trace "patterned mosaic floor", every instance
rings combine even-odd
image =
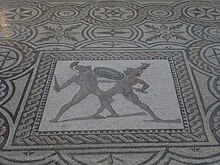
[[[91,2],[62,0],[32,1],[0,1],[0,165],[201,165],[220,165],[220,14],[220,1],[185,1],[181,0],[157,1],[95,1]]]

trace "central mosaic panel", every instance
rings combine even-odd
[[[200,117],[195,118],[194,115],[200,115],[190,77],[182,52],[80,52],[41,53],[34,81],[25,106],[13,140],[13,145],[29,146],[46,144],[50,145],[57,144],[98,144],[103,143],[107,144],[122,143],[130,143],[179,142],[183,141],[192,142],[196,142],[207,141],[203,125],[200,121]]]
[[[103,61],[82,61],[78,62],[72,61],[57,61],[52,83],[49,91],[42,119],[40,124],[39,131],[88,130],[105,130],[138,129],[184,129],[183,125],[181,121],[181,113],[179,104],[182,100],[177,98],[174,80],[176,77],[172,61],[164,60],[108,60]],[[170,71],[172,67],[173,72]],[[178,85],[176,88],[179,89]]]

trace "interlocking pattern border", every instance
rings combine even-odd
[[[207,137],[204,128],[203,123],[192,85],[190,79],[184,59],[182,52],[171,52],[167,51],[165,52],[107,52],[103,53],[91,52],[79,52],[49,53],[45,53],[42,57],[33,85],[21,118],[14,136],[13,145],[22,146],[30,146],[53,145],[78,144],[103,144],[126,143],[171,143],[194,142],[207,142]],[[98,134],[72,134],[50,135],[31,135],[32,130],[40,102],[46,100],[41,100],[42,96],[44,93],[44,86],[46,79],[49,75],[48,76],[48,71],[50,70],[54,60],[64,60],[68,59],[77,60],[92,59],[90,60],[119,59],[142,59],[153,58],[151,57],[160,59],[161,58],[173,58],[177,72],[178,78],[180,85],[184,103],[189,123],[190,128],[190,132],[182,133],[168,133],[164,132],[152,133],[118,133],[110,134],[106,133]]]

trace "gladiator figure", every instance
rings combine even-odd
[[[111,114],[107,117],[115,117],[119,116],[114,110],[110,104],[114,101],[113,100],[111,96],[105,97],[101,97],[104,96],[104,93],[98,86],[97,74],[93,73],[92,68],[91,66],[87,66],[79,65],[79,62],[75,62],[71,63],[70,68],[74,70],[74,71],[79,73],[78,74],[71,77],[68,81],[60,86],[57,81],[56,75],[55,78],[55,82],[54,91],[59,92],[63,89],[69,86],[70,84],[74,83],[80,86],[80,88],[77,94],[75,94],[70,102],[62,106],[59,112],[54,119],[50,120],[50,122],[58,122],[59,118],[71,107],[77,104],[86,98],[88,95],[92,94],[98,97],[100,101],[101,106],[98,111],[101,112],[105,110],[106,108],[110,113]],[[105,117],[98,114],[94,115],[95,118],[105,118]]]
[[[150,66],[150,64],[142,63],[143,64],[139,67],[135,68],[127,68],[124,72],[125,77],[120,80],[116,80],[115,82],[115,86],[105,92],[104,98],[113,98],[111,97],[117,94],[122,94],[124,97],[125,98],[133,103],[142,109],[149,114],[150,114],[154,121],[163,121],[161,118],[157,117],[153,111],[151,110],[149,106],[141,102],[138,97],[133,91],[133,89],[143,93],[147,93],[146,90],[149,86],[145,81],[139,78],[145,69]],[[136,84],[140,84],[143,86],[139,89],[137,89],[132,86],[136,85]],[[99,115],[103,110],[101,109],[99,109],[95,115]]]

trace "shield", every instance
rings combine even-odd
[[[124,76],[124,74],[118,71],[111,68],[103,67],[96,67],[95,69],[94,67],[94,72],[101,77],[107,78],[108,79],[117,80],[121,80]]]

